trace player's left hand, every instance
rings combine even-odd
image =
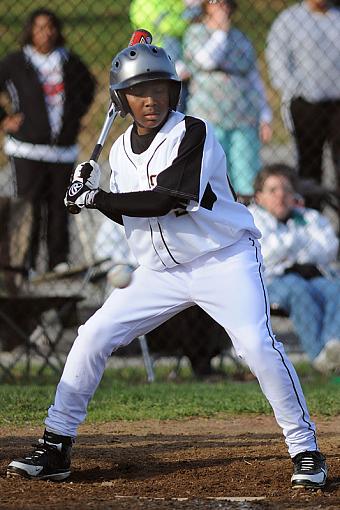
[[[91,160],[79,164],[75,169],[71,180],[72,182],[79,181],[88,187],[88,189],[96,189],[99,187],[101,171],[98,163],[93,160]]]
[[[85,184],[84,184],[79,180],[74,180],[67,189],[64,201],[65,206],[68,208],[73,205],[75,205],[81,209],[85,207],[88,208],[95,208],[94,199],[99,189],[91,189]]]

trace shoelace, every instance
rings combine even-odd
[[[302,471],[307,471],[314,470],[316,467],[316,465],[313,457],[311,456],[309,457],[304,457],[300,460],[299,465],[299,469]]]
[[[45,455],[48,451],[57,450],[58,450],[57,446],[56,445],[48,444],[44,442],[40,439],[38,444],[32,444],[32,445],[35,449],[32,453],[26,456],[25,455],[25,459],[30,460],[38,460],[41,456]],[[43,442],[41,443],[40,443],[41,440]]]

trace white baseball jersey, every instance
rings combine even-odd
[[[136,191],[158,190],[188,201],[185,209],[175,210],[164,216],[147,218],[141,218],[122,216],[128,241],[132,251],[140,264],[155,270],[161,270],[191,261],[204,254],[231,245],[241,238],[247,230],[255,238],[260,238],[260,233],[254,224],[253,218],[245,206],[236,202],[228,180],[225,153],[215,137],[212,128],[205,121],[176,112],[172,112],[167,121],[155,137],[148,149],[141,154],[135,154],[131,147],[131,126],[115,142],[110,153],[110,163],[112,170],[110,186],[111,191],[120,193]],[[190,152],[201,143],[200,157],[190,158]]]
[[[114,289],[101,308],[82,326],[69,354],[61,380],[58,386],[54,404],[50,408],[45,423],[49,429],[68,436],[75,436],[79,425],[85,418],[88,404],[103,374],[106,361],[116,349],[147,333],[184,309],[197,304],[227,331],[239,356],[245,359],[274,410],[276,418],[283,431],[291,457],[303,451],[317,449],[316,436],[296,373],[285,353],[282,344],[276,340],[270,324],[268,299],[262,275],[262,257],[258,239],[260,235],[247,208],[235,201],[226,173],[226,160],[222,149],[216,140],[209,125],[202,120],[173,112],[146,150],[138,155],[131,150],[131,127],[118,139],[109,154],[112,169],[111,190],[118,193],[153,190],[151,194],[161,192],[176,197],[176,209],[160,217],[145,218],[122,216],[130,245],[140,265],[135,271],[130,285],[122,289]],[[183,210],[178,206],[183,200]]]

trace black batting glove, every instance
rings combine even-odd
[[[88,208],[95,208],[95,197],[99,189],[91,189],[85,184],[78,180],[73,181],[67,189],[64,201],[65,206],[70,210],[73,207],[76,211],[76,208],[81,209],[85,207]]]

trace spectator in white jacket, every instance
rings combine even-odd
[[[255,203],[249,207],[254,217],[256,225],[262,233],[261,246],[264,259],[266,278],[270,303],[287,311],[292,321],[305,352],[311,360],[315,368],[322,372],[340,372],[340,277],[331,271],[331,265],[336,259],[338,248],[338,239],[328,219],[316,210],[304,208],[297,197],[296,190],[296,178],[293,169],[283,164],[267,165],[258,175],[255,181]]]

